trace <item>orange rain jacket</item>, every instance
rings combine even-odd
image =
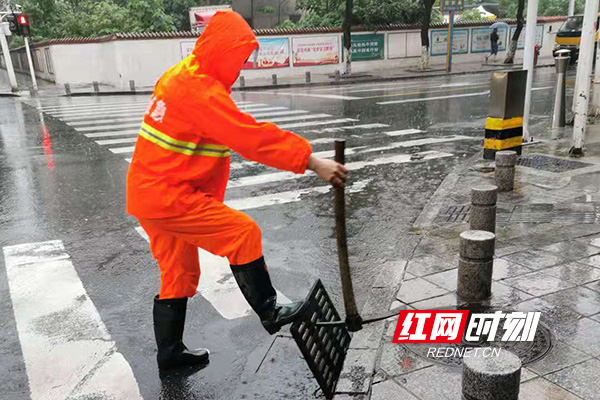
[[[157,83],[140,131],[127,178],[127,212],[137,217],[148,218],[165,218],[183,214],[193,208],[206,194],[222,202],[229,177],[229,148],[248,159],[279,169],[304,174],[311,151],[310,144],[302,137],[280,129],[275,124],[257,121],[251,116],[240,111],[230,97],[231,87],[237,79],[243,64],[258,47],[258,42],[251,29],[241,16],[235,12],[225,11],[214,15],[189,56],[165,72]]]

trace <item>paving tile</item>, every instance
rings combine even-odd
[[[585,244],[593,246],[600,247],[600,235],[595,234],[597,235],[593,235],[581,237],[576,239],[578,241]]]
[[[538,378],[539,375],[527,368],[522,368],[521,373],[521,377],[520,381],[522,385],[525,382]]]
[[[574,260],[595,255],[600,254],[600,248],[592,246],[574,240],[572,241],[565,241],[557,243],[547,246],[541,247],[542,250],[548,251],[558,255],[568,260]]]
[[[500,280],[521,275],[526,273],[533,272],[533,270],[521,265],[503,258],[495,258],[493,268],[493,280]]]
[[[340,376],[336,390],[337,393],[365,394],[368,392],[370,379],[373,373],[377,352],[373,350],[354,349],[350,349],[347,354],[344,364],[344,370]]]
[[[407,262],[404,260],[395,260],[383,263],[380,267],[377,278],[372,287],[379,288],[396,287],[401,283],[402,275],[405,271]]]
[[[404,282],[405,281],[411,280],[416,278],[418,277],[408,272],[405,272],[404,278]]]
[[[459,300],[458,300],[455,292],[451,292],[444,295],[413,303],[410,305],[417,310],[426,310],[447,307],[451,308],[459,304]]]
[[[457,284],[457,268],[442,272],[426,276],[422,278],[441,287],[449,291],[452,291],[456,290]]]
[[[570,308],[562,305],[549,302],[540,298],[534,298],[517,304],[514,307],[516,311],[530,312],[534,311],[541,312],[541,321],[556,332],[566,327],[573,326],[582,316]]]
[[[501,242],[496,242],[495,256],[497,257],[501,257],[518,252],[523,251],[528,249],[528,246],[518,245],[504,245],[499,243]]]
[[[360,331],[356,332],[353,336],[350,344],[350,348],[357,349],[378,349],[385,329],[385,321],[381,321],[364,326]]]
[[[596,268],[600,268],[600,255],[596,255],[589,257],[576,260],[580,263],[586,264]]]
[[[407,267],[407,271],[413,275],[420,276],[428,275],[451,269],[455,267],[451,264],[446,262],[439,257],[435,256],[426,256],[414,258],[409,262]]]
[[[575,284],[580,285],[598,280],[600,279],[600,269],[576,262],[571,262],[569,263],[553,267],[543,270],[544,273],[559,279],[569,281]]]
[[[543,378],[537,378],[521,384],[519,392],[519,400],[580,400],[579,396],[576,396],[557,385]]]
[[[491,305],[498,306],[506,306],[516,304],[532,298],[532,295],[529,294],[510,286],[506,285],[501,282],[493,281],[492,284],[492,295],[489,301]]]
[[[450,368],[445,366],[433,365],[433,366],[412,372],[394,379],[399,383],[419,398],[423,400],[454,400],[461,399],[461,368]]]
[[[582,398],[587,400],[600,399],[600,379],[597,378],[600,376],[600,360],[592,359],[587,361],[562,370],[546,376],[546,379],[564,388]]]
[[[414,396],[404,388],[398,384],[393,380],[387,380],[380,383],[373,385],[372,388],[371,400],[420,400]]]
[[[524,266],[536,270],[553,266],[558,264],[565,263],[564,259],[552,253],[537,249],[533,249],[515,253],[502,257],[507,260]]]
[[[564,368],[574,365],[591,358],[591,356],[557,339],[554,343],[550,353],[540,360],[527,366],[531,370],[539,375],[544,375],[555,372]]]
[[[600,322],[587,318],[583,318],[568,325],[564,324],[558,329],[554,330],[558,339],[563,341],[579,350],[591,355],[595,357],[600,355]]]
[[[600,293],[584,287],[577,287],[570,289],[545,296],[541,298],[553,303],[564,305],[571,308],[584,316],[589,316],[600,313]]]
[[[396,298],[404,303],[409,304],[422,300],[441,295],[446,294],[448,291],[421,278],[420,278],[405,282],[401,286]]]
[[[600,322],[600,314],[595,314],[597,315],[594,315],[590,317],[588,317],[596,321]]]
[[[432,363],[418,356],[409,350],[404,345],[390,342],[383,345],[381,355],[380,368],[391,377],[398,376],[404,374],[433,365]]]
[[[592,282],[585,285],[585,287],[586,287],[597,292],[600,292],[600,280],[597,281],[593,282]]]
[[[556,278],[545,273],[545,271],[538,271],[531,273],[522,275],[517,277],[506,279],[502,281],[505,284],[513,287],[535,296],[540,296],[573,287],[575,284],[569,281]]]

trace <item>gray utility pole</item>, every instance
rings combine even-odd
[[[590,84],[590,80],[592,69],[594,46],[596,30],[595,26],[599,4],[599,0],[586,0],[580,46],[577,73],[577,86],[574,93],[575,110],[573,134],[573,143],[569,153],[572,157],[579,157],[583,155],[583,149],[587,124]]]
[[[32,84],[34,92],[37,92],[38,89],[37,82],[35,74],[34,67],[32,60],[31,52],[28,37],[24,36],[25,47],[29,65],[30,73],[32,81]]]
[[[10,83],[13,92],[18,92],[18,86],[16,77],[8,44],[6,37],[10,32],[8,25],[8,22],[2,22],[0,32],[0,42],[5,61]],[[0,19],[4,18],[7,14],[6,12]]]
[[[534,56],[536,37],[536,33],[538,6],[538,0],[529,0],[528,3],[526,25],[525,50],[524,51],[523,70],[528,70],[527,76],[523,120],[523,142],[527,142],[530,141],[529,123],[529,117],[531,106],[531,97],[534,68]]]
[[[574,14],[575,0],[569,0],[568,11],[568,16],[573,16]]]

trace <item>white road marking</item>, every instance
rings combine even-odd
[[[409,135],[414,134],[426,132],[419,129],[403,129],[405,130],[401,130],[386,132],[384,132],[385,135],[392,136],[392,137]]]
[[[457,83],[453,83],[443,84],[438,87],[442,88],[446,88],[459,87],[468,86],[472,86],[473,84],[469,82],[459,82]]]
[[[552,86],[547,86],[545,87],[540,87],[532,88],[532,91],[546,90],[553,89],[555,88]]]
[[[100,120],[109,117],[113,117],[117,119],[123,119],[131,117],[137,117],[142,118],[145,112],[145,108],[140,108],[139,110],[135,109],[134,110],[116,111],[100,111],[86,116],[64,117],[60,117],[61,121],[68,123],[81,121],[92,120]]]
[[[387,157],[377,158],[373,160],[347,163],[345,167],[349,170],[358,170],[368,166],[405,163],[413,161],[417,162],[427,160],[452,156],[452,154],[435,151],[426,151],[428,152],[415,153],[424,157],[414,161],[411,154],[403,154]],[[308,176],[314,176],[314,174],[310,171],[301,176],[290,172],[278,172],[251,176],[230,180],[228,184],[228,188],[233,188],[250,186],[282,181],[299,179]]]
[[[424,98],[419,98],[399,100],[380,102],[376,103],[380,105],[385,105],[406,103],[419,102],[439,100],[449,99],[454,98],[458,98],[480,96],[487,95],[491,92],[489,90],[481,92],[461,94],[444,96],[428,97]]]
[[[123,136],[127,136],[132,135],[137,136],[139,131],[139,129],[133,129],[131,130],[127,130],[111,132],[106,132],[94,133],[84,134],[85,137],[91,138],[106,137]]]
[[[230,320],[245,317],[251,313],[251,309],[241,292],[232,274],[228,262],[226,258],[216,256],[204,250],[199,248],[199,260],[201,271],[201,277],[197,292],[205,299],[226,319]],[[278,303],[292,303],[289,299],[277,290]],[[135,229],[143,238],[149,242],[149,237],[141,226]]]
[[[252,113],[252,116],[255,118],[269,117],[282,116],[291,115],[304,114],[309,113],[309,111],[301,110],[288,110],[286,111],[265,112],[263,113]]]
[[[130,123],[126,124],[104,125],[95,126],[91,127],[87,127],[73,128],[79,132],[90,132],[111,131],[117,129],[122,129],[139,128],[141,125],[141,123]]]
[[[330,133],[341,132],[347,130],[367,129],[378,128],[384,128],[390,126],[386,124],[376,123],[370,123],[372,124],[351,125],[347,126],[333,127],[320,129],[316,129],[306,130],[306,133]]]
[[[90,120],[79,122],[67,122],[70,126],[74,127],[93,126],[107,124],[120,124],[127,123],[132,122],[130,123],[137,122],[140,126],[143,120],[143,115],[136,115],[136,116],[125,118],[112,118],[97,120]]]
[[[344,119],[339,119],[323,121],[303,122],[284,125],[278,126],[282,129],[298,128],[312,126],[317,126],[333,124],[345,123],[350,122],[355,122],[359,119],[346,118],[342,118]]]
[[[251,110],[240,110],[240,111],[253,115],[257,113],[263,113],[268,111],[272,111],[289,110],[289,108],[287,107],[280,106],[277,106],[273,107],[268,107]]]
[[[278,118],[268,119],[269,122],[276,123],[283,122],[296,121],[314,119],[327,118],[332,116],[328,114],[310,114],[308,115],[301,115],[290,117],[282,117]]]
[[[130,163],[132,162],[132,158],[125,158],[125,162],[126,160],[129,164]]]
[[[398,142],[393,143],[386,146],[372,148],[368,148],[357,153],[361,154],[373,152],[384,151],[399,148],[412,147],[433,144],[445,143],[450,142],[464,140],[481,140],[481,138],[465,136],[456,135],[454,136],[438,138],[428,138],[408,141]]]
[[[32,399],[96,398],[101,392],[102,397],[118,399],[142,399],[131,367],[116,347],[94,304],[89,297],[61,241],[57,240],[45,242],[3,247],[9,286],[18,333],[26,368]]]
[[[303,195],[314,193],[327,193],[332,189],[331,185],[322,186],[297,190],[282,192],[260,196],[236,199],[226,201],[225,204],[230,207],[240,211],[290,203],[300,201]],[[347,191],[350,193],[356,193],[362,191],[371,180],[372,179],[365,179],[367,180],[358,181],[347,187]]]
[[[255,104],[239,105],[238,108],[243,111],[251,109],[264,107],[269,106],[270,106],[269,104],[261,103],[253,103]]]
[[[133,152],[135,149],[134,145],[130,147],[124,147],[110,148],[109,150],[115,154],[133,153]]]
[[[68,112],[63,112],[49,113],[52,117],[59,118],[73,116],[95,116],[102,112],[113,112],[126,111],[133,112],[137,110],[141,111],[145,111],[148,106],[134,105],[132,106],[124,106],[104,107],[97,110],[78,111]]]
[[[148,98],[141,100],[143,99],[130,100],[114,102],[101,102],[93,103],[75,104],[71,104],[48,106],[42,106],[39,110],[46,111],[66,110],[89,109],[96,109],[100,108],[104,106],[113,106],[117,105],[119,106],[124,105],[141,104],[148,105]]]
[[[300,96],[305,97],[324,98],[327,99],[350,100],[359,100],[361,97],[355,97],[339,95],[332,95],[312,93],[288,92],[282,92],[276,91],[278,92],[260,92],[261,94],[282,95],[287,95],[296,97]]]
[[[137,137],[133,137],[129,138],[114,139],[104,140],[100,140],[96,141],[97,144],[102,145],[109,145],[127,143],[134,143],[137,141]]]

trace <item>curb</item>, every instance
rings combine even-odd
[[[9,92],[0,92],[0,97],[20,97],[20,95],[15,93]]]
[[[327,86],[341,86],[359,83],[395,81],[447,76],[473,74],[486,73],[504,69],[515,69],[520,68],[516,63],[511,66],[505,65],[507,66],[499,66],[483,70],[473,71],[465,71],[446,73],[447,72],[433,73],[423,73],[423,75],[412,75],[389,77],[374,77],[335,81],[331,81],[304,83],[295,83],[272,85],[265,85],[238,87],[232,88],[232,91],[237,91],[242,92],[256,90],[261,90],[295,88]],[[553,67],[555,64],[540,64],[535,67],[540,68]]]
[[[385,264],[375,281],[361,314],[376,312],[371,305],[382,302],[382,297],[388,295],[384,300],[387,305],[386,310],[390,309],[402,284],[408,263],[422,240],[426,235],[421,234],[422,228],[429,226],[443,205],[443,199],[448,191],[455,186],[463,171],[481,158],[481,150],[477,153],[463,161],[450,172],[438,187],[413,224],[411,230],[415,234],[420,236],[407,260],[392,261]],[[380,356],[382,340],[385,336],[386,320],[368,326],[353,335],[350,345],[338,383],[334,399],[338,400],[359,399],[370,399],[371,390],[377,369],[377,361]]]
[[[476,71],[463,71],[447,73],[443,72],[429,73],[425,72],[421,74],[408,75],[385,77],[367,77],[343,80],[344,78],[338,81],[329,81],[305,83],[292,83],[272,85],[262,85],[239,87],[233,87],[232,91],[243,92],[257,90],[287,89],[292,88],[339,86],[349,85],[359,83],[383,82],[430,78],[436,77],[486,73],[504,69],[515,69],[520,68],[520,64],[502,65],[494,66],[490,68]],[[78,97],[91,96],[146,95],[152,94],[154,90],[141,90],[136,92],[126,91],[102,92],[73,92],[70,94],[63,94],[59,97]],[[540,64],[535,67],[538,68],[553,67],[555,64]]]

